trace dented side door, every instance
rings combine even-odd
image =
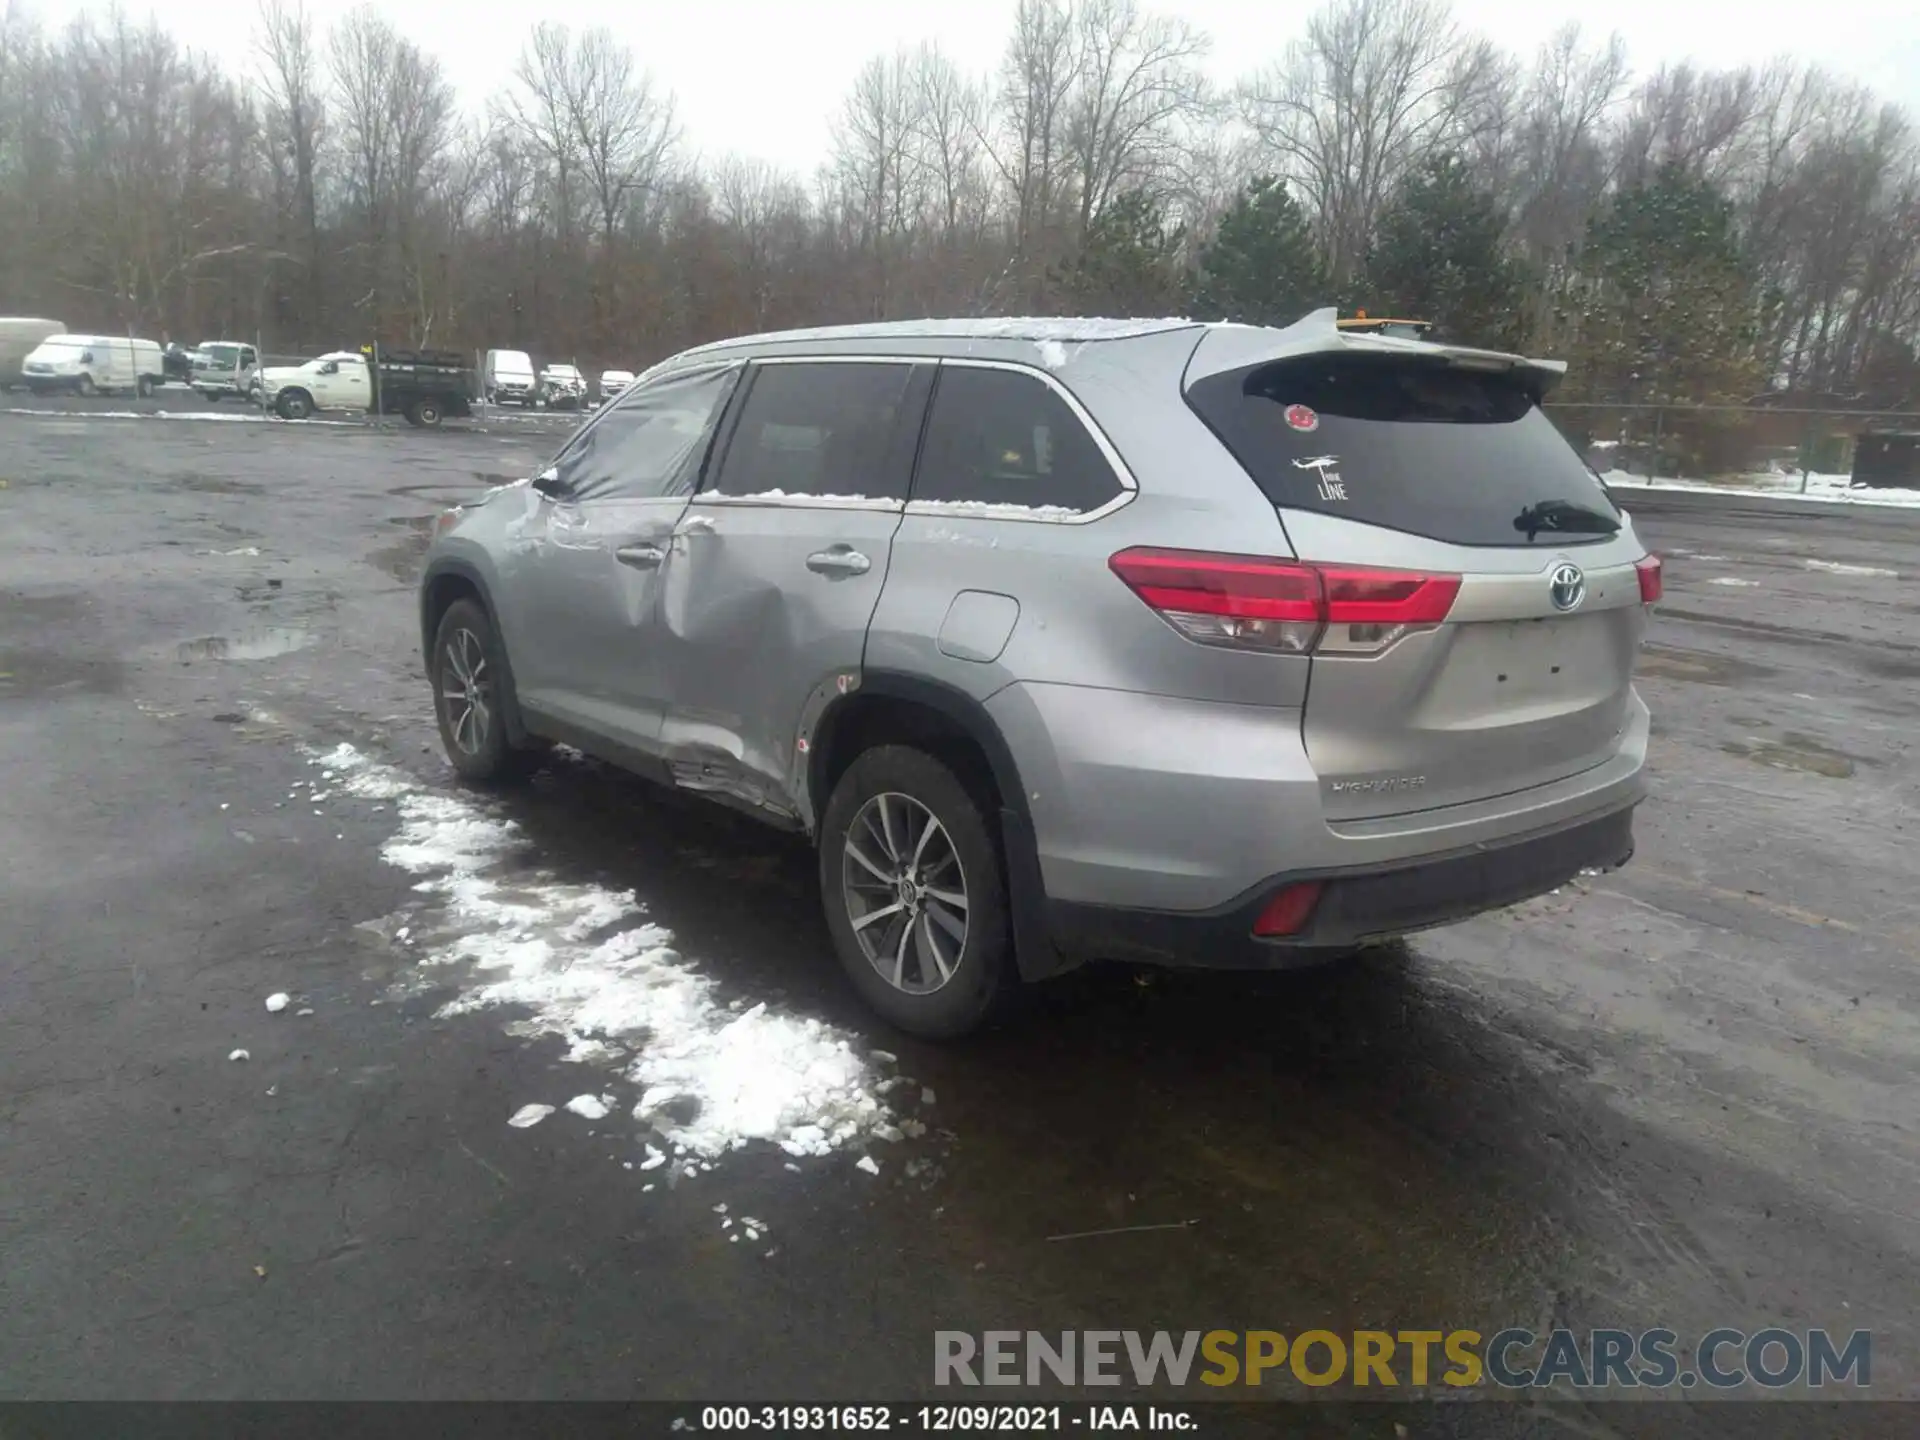
[[[721,793],[784,820],[799,817],[795,780],[800,719],[810,695],[857,683],[869,624],[887,574],[933,368],[912,360],[762,362],[754,367],[733,434],[723,440],[713,474],[678,522],[662,582],[661,609],[667,699],[661,746],[679,785]],[[812,420],[794,393],[803,366],[824,367],[820,454],[806,449]],[[873,432],[868,443],[847,444],[849,390],[868,390],[860,422]],[[774,432],[793,438],[791,452],[763,443]],[[790,393],[775,407],[768,399],[783,384]]]

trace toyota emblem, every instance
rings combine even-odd
[[[1562,563],[1554,568],[1550,575],[1550,599],[1555,609],[1562,612],[1569,612],[1579,608],[1586,595],[1586,580],[1582,570],[1570,563]]]

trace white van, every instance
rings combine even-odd
[[[0,317],[0,392],[12,389],[24,383],[22,365],[28,354],[48,338],[63,334],[66,328],[60,322],[36,318]]]
[[[86,396],[107,392],[130,391],[146,397],[165,379],[161,347],[154,341],[121,337],[63,334],[46,339],[28,354],[21,367],[23,381],[37,394],[64,390]]]
[[[489,350],[486,355],[483,379],[483,395],[489,404],[512,403],[532,407],[539,395],[536,372],[528,353],[514,350]]]

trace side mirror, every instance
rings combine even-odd
[[[531,487],[539,493],[551,499],[559,500],[568,498],[572,492],[572,487],[562,479],[556,467],[550,467],[532,478]]]

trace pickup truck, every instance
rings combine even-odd
[[[470,416],[475,387],[473,373],[458,352],[382,350],[373,364],[367,354],[347,351],[332,352],[295,367],[271,367],[258,372],[266,403],[285,419],[303,419],[317,411],[354,410],[404,415],[414,426],[435,427],[447,416]]]

